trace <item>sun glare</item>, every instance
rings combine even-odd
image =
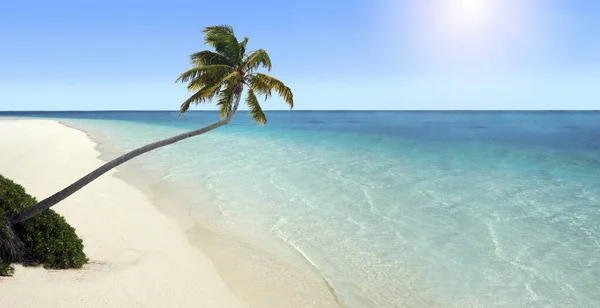
[[[428,0],[408,1],[388,0],[381,7],[389,18],[381,21],[390,32],[385,33],[396,33],[396,37],[382,34],[380,39],[387,43],[391,41],[393,48],[403,52],[408,51],[415,56],[415,65],[422,65],[430,67],[473,67],[478,68],[484,65],[503,65],[524,59],[536,49],[544,46],[547,33],[545,27],[547,12],[539,0]]]
[[[492,5],[489,0],[454,0],[452,1],[444,1],[440,12],[442,16],[439,17],[447,20],[444,20],[451,26],[458,28],[463,31],[475,30],[472,28],[480,28],[485,25],[491,20]]]
[[[527,25],[531,9],[529,3],[532,1],[518,0],[424,0],[416,4],[416,21],[423,39],[430,48],[449,55],[470,57],[476,55],[488,55],[499,52],[501,49],[512,48],[513,44],[529,30]]]
[[[498,17],[496,14],[501,11],[497,4],[501,1],[495,0],[438,0],[430,2],[430,7],[427,8],[427,13],[430,17],[435,32],[443,37],[450,38],[454,40],[480,40],[487,36],[492,35],[493,27]]]

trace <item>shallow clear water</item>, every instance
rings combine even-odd
[[[157,176],[158,181],[176,187],[194,202],[194,209],[206,217],[255,241],[283,241],[301,252],[333,286],[342,302],[351,307],[439,306],[446,307],[600,307],[600,195],[600,112],[268,112],[269,124],[264,127],[252,124],[247,114],[240,113],[232,125],[139,158],[139,165]],[[90,131],[100,131],[107,141],[121,152],[216,120],[217,113],[193,112],[179,118],[176,112],[65,112],[61,113],[5,113],[0,115],[63,118],[65,122]]]

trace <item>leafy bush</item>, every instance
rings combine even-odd
[[[24,188],[11,180],[4,177],[0,174],[0,217],[5,219],[13,216],[18,213],[23,209],[30,206],[34,205],[36,203],[36,199],[26,193]]]
[[[0,258],[0,276],[9,276],[13,274],[14,270],[14,269],[10,264],[6,263]]]
[[[25,245],[25,255],[21,261],[27,265],[43,264],[45,268],[61,269],[72,268],[79,268],[88,261],[84,253],[82,240],[76,234],[74,228],[70,226],[62,216],[52,210],[48,210],[22,223],[14,226],[15,233]],[[5,221],[25,208],[36,204],[35,198],[27,194],[22,186],[0,175],[0,241],[7,233]],[[4,262],[0,262],[0,276],[10,272],[11,266]],[[0,242],[0,249],[4,246]],[[4,253],[0,251],[0,256]]]
[[[74,268],[79,268],[88,261],[83,251],[83,245],[82,241],[76,234],[74,228],[70,226],[62,216],[51,210],[47,210],[40,214],[15,227],[15,230],[25,244],[28,257],[31,258],[31,262],[43,264],[45,268],[61,269]]]

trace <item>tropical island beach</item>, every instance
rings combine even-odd
[[[0,308],[69,307],[193,307],[510,308],[600,308],[600,72],[600,4],[591,2],[492,0],[364,1],[138,1],[7,1],[0,12],[0,80]]]
[[[223,305],[310,307],[490,307],[536,307],[555,302],[592,308],[598,299],[594,291],[598,225],[589,223],[600,218],[597,205],[600,198],[598,161],[600,112],[319,112],[269,112],[269,129],[251,125],[246,111],[229,127],[144,155],[105,174],[55,207],[81,235],[89,261],[82,269],[50,270],[17,266],[14,277],[3,277],[0,286],[1,298],[17,301],[26,299],[45,301],[56,298],[95,301],[96,293],[66,292],[73,288],[103,293],[104,287],[118,288],[124,302],[144,306],[174,298],[201,302],[222,301]],[[1,165],[4,175],[24,185],[30,193],[42,199],[106,161],[152,141],[185,132],[218,116],[217,112],[192,112],[182,119],[177,112],[15,112],[1,113],[3,147]],[[28,294],[34,280],[45,293]],[[119,306],[122,302],[112,294],[105,305]],[[199,285],[212,287],[207,294],[192,288]],[[313,124],[327,119],[326,132]],[[380,130],[367,132],[363,128],[377,125]]]
[[[196,306],[215,307],[279,306],[284,305],[335,307],[335,300],[324,283],[305,281],[305,290],[298,290],[292,294],[286,294],[287,286],[270,285],[271,290],[262,290],[261,294],[251,295],[253,291],[266,287],[266,283],[242,284],[259,278],[258,273],[250,274],[249,270],[239,272],[250,277],[229,277],[238,294],[229,288],[210,259],[197,247],[191,244],[184,226],[159,211],[149,197],[131,185],[118,178],[112,172],[56,207],[56,211],[65,216],[83,239],[90,263],[79,270],[47,270],[40,268],[17,267],[14,277],[0,279],[0,298],[3,306],[12,307],[188,307]],[[0,119],[0,143],[7,145],[0,153],[0,169],[2,173],[27,187],[28,192],[41,198],[66,185],[81,176],[81,170],[90,170],[102,164],[95,143],[84,133],[51,120],[12,120]]]

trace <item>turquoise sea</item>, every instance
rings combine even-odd
[[[269,124],[263,127],[253,123],[247,113],[241,112],[231,125],[138,158],[132,164],[147,176],[155,189],[169,186],[169,192],[187,200],[190,211],[213,227],[275,252],[283,246],[296,250],[328,282],[343,305],[355,307],[600,307],[600,117],[600,112],[515,112],[273,111],[267,113]],[[54,118],[85,131],[117,153],[210,123],[219,117],[216,112],[191,112],[181,117],[175,112],[3,112],[0,116],[17,116]]]

